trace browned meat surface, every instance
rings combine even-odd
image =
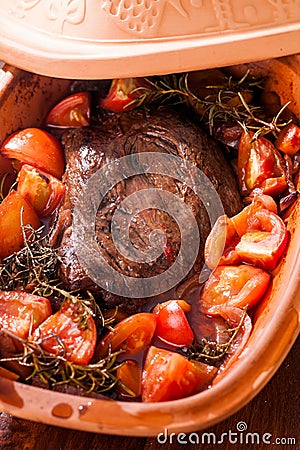
[[[112,294],[96,285],[85,273],[78,261],[72,239],[72,213],[77,199],[84,185],[93,174],[109,162],[126,155],[145,152],[166,153],[177,156],[197,166],[210,179],[222,202],[225,211],[229,216],[234,214],[241,209],[241,202],[235,178],[228,163],[215,142],[209,138],[205,132],[186,118],[171,110],[166,109],[153,112],[136,110],[114,117],[101,126],[69,130],[65,133],[62,139],[65,151],[67,165],[63,180],[67,187],[67,192],[63,203],[58,212],[52,235],[52,243],[60,246],[61,264],[61,276],[65,284],[72,289],[88,289],[98,295],[109,305],[119,305],[126,309],[137,309],[140,304],[144,303],[146,299],[129,299]],[[183,183],[169,177],[157,174],[147,173],[129,178],[118,183],[106,196],[99,207],[96,219],[96,235],[99,247],[107,262],[118,271],[131,277],[144,278],[163,273],[175,260],[180,248],[180,231],[176,222],[169,214],[160,210],[148,209],[135,216],[130,225],[130,239],[135,248],[146,252],[149,247],[149,235],[154,230],[161,229],[168,239],[164,251],[156,261],[147,263],[136,262],[117,251],[111,235],[111,219],[117,207],[128,195],[140,189],[157,188],[175,194],[191,208],[199,226],[200,238],[199,254],[193,270],[199,273],[203,264],[203,246],[210,229],[210,223],[206,208],[195,193]]]

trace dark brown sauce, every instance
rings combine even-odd
[[[60,403],[55,406],[54,407],[51,412],[53,416],[60,418],[67,419],[71,417],[73,413],[73,409],[72,408],[69,404],[65,403]]]
[[[1,377],[0,380],[0,400],[4,403],[11,405],[18,408],[23,408],[24,404],[24,402],[20,395],[16,392],[14,385],[15,384],[11,381]]]

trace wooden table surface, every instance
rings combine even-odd
[[[300,449],[300,336],[289,354],[276,374],[260,394],[241,410],[226,420],[208,429],[181,437],[178,443],[178,435],[172,437],[172,441],[161,436],[160,441],[156,438],[136,438],[112,436],[70,430],[36,423],[12,417],[0,412],[0,450],[8,449],[25,450],[91,450],[102,449],[106,450],[133,449],[155,450],[161,448],[175,450],[185,448],[219,448],[223,450],[266,449],[274,448],[279,449]],[[210,439],[216,438],[216,444],[207,445],[208,437],[203,436],[204,433],[212,433]],[[206,445],[201,445],[202,439],[206,439]],[[244,444],[248,433],[248,445]],[[200,445],[195,444],[198,436]],[[262,443],[265,438],[266,444]],[[222,444],[217,442],[223,440]]]

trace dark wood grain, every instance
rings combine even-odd
[[[148,450],[156,450],[160,448],[175,450],[181,448],[219,448],[223,450],[251,449],[260,450],[273,448],[280,449],[300,449],[300,422],[299,418],[300,408],[300,339],[299,337],[291,351],[273,378],[257,397],[233,416],[211,428],[196,432],[199,437],[200,445],[194,445],[196,435],[188,435],[181,439],[188,442],[186,445],[177,441],[177,436],[173,436],[171,444],[169,437],[166,443],[162,444],[155,438],[134,438],[103,435],[70,430],[36,423],[12,417],[0,412],[0,450],[14,449],[19,450],[89,450],[103,449],[108,450],[122,449],[133,450],[141,449]],[[248,435],[248,444],[239,442],[241,434],[228,436],[229,432],[236,433],[238,422],[246,422],[247,430],[242,433],[244,442],[248,433],[257,433],[257,436]],[[227,433],[223,439],[223,443],[207,444],[208,437],[205,445],[201,445],[201,440],[204,433],[214,433],[217,440],[221,439],[222,433]],[[267,438],[272,444],[264,444],[261,439],[265,433],[271,434]],[[235,437],[239,441],[234,443]]]

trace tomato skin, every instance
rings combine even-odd
[[[66,97],[53,107],[49,113],[46,119],[46,125],[65,128],[66,127],[82,127],[90,125],[91,107],[91,92],[79,92],[70,95]]]
[[[241,238],[239,242],[236,246],[236,251],[243,261],[270,271],[274,270],[285,250],[288,242],[288,232],[282,219],[276,214],[263,208],[251,216],[248,221],[248,230]]]
[[[130,106],[130,104],[133,100],[137,98],[139,94],[136,92],[131,92],[138,88],[149,88],[149,83],[147,83],[145,79],[141,78],[125,78],[123,79],[113,79],[108,95],[104,98],[100,99],[99,105],[104,108],[112,112],[119,113],[128,110],[134,109],[136,106],[133,102]]]
[[[229,353],[227,357],[221,366],[216,376],[213,380],[212,385],[217,384],[224,376],[234,363],[240,356],[246,346],[252,330],[252,323],[250,318],[248,314],[245,314],[245,311],[239,308],[231,306],[222,305],[218,305],[213,307],[208,310],[208,314],[214,316],[219,315],[225,319],[228,324],[230,328],[235,328],[240,325],[241,320],[243,319],[242,325],[240,326],[239,331],[237,335],[232,343],[230,347]]]
[[[36,213],[30,204],[16,191],[11,191],[0,205],[0,257],[4,258],[20,250],[24,245],[24,238],[21,225],[31,225],[34,229],[38,229],[42,225]],[[20,220],[22,215],[22,221]]]
[[[236,266],[219,266],[211,273],[202,290],[200,296],[200,306],[202,311],[206,312],[214,306],[233,306],[241,308],[247,306],[251,307],[257,303],[263,296],[266,291],[270,281],[271,277],[269,273],[262,269],[244,264]]]
[[[300,127],[295,124],[290,123],[281,130],[277,138],[275,143],[276,147],[284,153],[291,155],[295,155],[300,148]]]
[[[87,320],[85,327],[80,327],[79,323],[82,315],[79,308],[69,303],[65,302],[59,311],[49,317],[36,329],[33,335],[33,340],[39,341],[42,348],[50,354],[63,356],[69,361],[81,365],[85,365],[89,363],[94,353],[97,336],[97,332],[95,323],[91,315]],[[56,337],[63,343],[64,349],[59,345],[58,341]]]
[[[133,355],[145,349],[150,343],[155,332],[157,315],[150,313],[138,313],[128,317],[115,325],[114,330],[107,333],[99,343],[96,349],[95,354],[96,357],[105,357],[110,351],[113,352],[120,349],[124,350],[123,356]]]
[[[48,173],[60,179],[63,175],[65,164],[63,151],[60,142],[53,136],[49,133],[39,128],[27,128],[15,132],[6,138],[1,147],[0,152],[4,157],[15,159],[19,161],[33,166]]]
[[[11,160],[2,156],[0,156],[0,180],[1,184],[3,181],[2,191],[3,197],[7,196],[9,192],[9,190],[12,186],[16,179],[16,172],[12,164]]]
[[[180,399],[198,393],[209,385],[215,376],[218,368],[194,361],[190,361],[180,354],[167,350],[151,346],[148,351],[146,358],[142,375],[142,402],[160,402]]]
[[[0,327],[9,331],[16,336],[22,339],[27,339],[30,332],[34,331],[39,325],[51,315],[52,311],[50,301],[46,298],[23,291],[0,291]],[[13,353],[22,349],[22,345],[12,338],[4,334],[0,334],[1,353],[5,350]]]
[[[253,131],[249,133],[245,131],[241,134],[241,138],[238,153],[238,176],[242,193],[248,195],[254,188],[258,188],[266,179],[284,175],[280,162],[281,158],[275,146],[268,139],[261,137],[252,142],[254,134]]]
[[[159,308],[157,314],[157,321],[156,326],[155,335],[164,341],[169,343],[178,347],[183,346],[188,346],[193,342],[194,338],[194,334],[191,328],[187,319],[184,311],[180,305],[176,300],[166,302],[166,303]]]
[[[62,200],[65,193],[65,187],[62,182],[55,177],[26,164],[21,167],[18,177],[18,185],[17,190],[34,208],[40,218],[46,217],[52,214]]]

